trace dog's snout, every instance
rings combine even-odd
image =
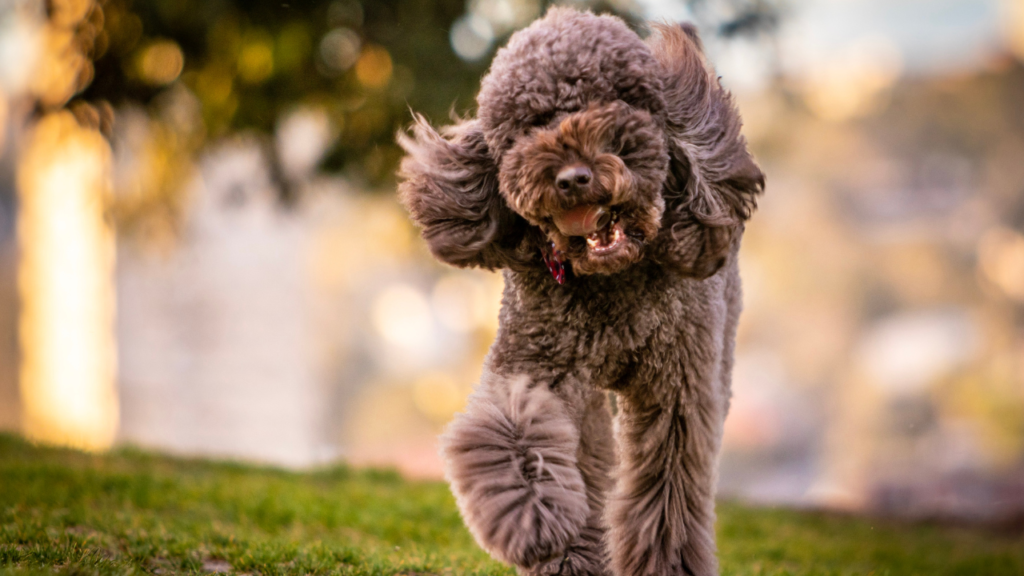
[[[556,176],[556,187],[560,190],[565,191],[569,191],[575,188],[582,189],[588,187],[593,177],[592,171],[587,166],[580,164],[573,164],[560,170]]]

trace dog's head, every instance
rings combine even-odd
[[[578,274],[614,273],[639,260],[644,252],[644,245],[657,237],[664,208],[661,192],[666,180],[669,162],[664,132],[649,112],[634,108],[620,100],[607,103],[589,105],[583,110],[558,117],[549,125],[530,130],[518,137],[501,159],[499,170],[499,189],[509,206],[531,224],[538,227]]]
[[[542,266],[542,255],[552,253],[569,262],[575,274],[614,274],[647,257],[670,263],[697,277],[716,271],[753,206],[753,196],[762,188],[763,178],[747,152],[733,105],[705,62],[699,43],[691,28],[661,27],[647,44],[617,18],[554,8],[542,19],[514,35],[497,56],[482,83],[477,118],[462,120],[438,134],[419,116],[412,137],[401,133],[399,141],[409,154],[402,162],[400,193],[435,255],[451,264],[493,268]]]

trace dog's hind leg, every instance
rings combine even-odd
[[[458,414],[440,439],[446,466],[446,474],[465,522],[479,544],[496,558],[527,570],[563,556],[568,546],[577,540],[590,514],[586,485],[578,467],[579,431],[564,403],[546,384],[531,382],[527,376],[506,377],[485,370],[481,383],[470,398],[464,413]]]

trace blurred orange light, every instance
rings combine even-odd
[[[153,85],[163,85],[171,83],[181,74],[184,63],[184,56],[179,46],[174,41],[158,41],[145,48],[141,53],[138,62],[138,72],[141,78],[146,82]]]
[[[988,280],[997,286],[1007,295],[1014,299],[1024,302],[1024,236],[1013,230],[999,227],[986,232],[979,243],[978,248],[979,263],[981,271]]]
[[[392,61],[389,53],[381,46],[366,46],[355,65],[355,70],[357,78],[363,85],[369,88],[381,88],[389,82],[393,69]]]
[[[94,6],[93,0],[52,0],[48,4],[51,14],[51,18],[55,25],[68,28],[73,27],[88,15],[92,10]]]
[[[104,449],[113,443],[118,424],[118,403],[115,389],[116,351],[114,336],[114,231],[104,215],[110,176],[110,148],[99,132],[80,127],[71,113],[65,111],[45,116],[32,131],[18,167],[18,233],[19,249],[18,286],[21,303],[19,337],[22,356],[19,375],[26,434],[33,439],[88,449]]]
[[[92,64],[90,60],[83,55],[75,44],[74,31],[49,25],[44,28],[41,40],[42,54],[40,65],[36,66],[31,78],[31,90],[43,104],[54,107],[64,105],[83,85],[83,80],[91,77]]]
[[[1004,0],[1003,4],[1005,16],[1004,21],[1006,41],[1011,52],[1019,59],[1024,61],[1024,0]]]

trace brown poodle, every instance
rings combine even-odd
[[[515,565],[525,574],[703,576],[717,573],[714,536],[715,465],[729,400],[735,330],[741,306],[737,256],[742,231],[765,181],[742,138],[737,110],[706,61],[692,26],[658,26],[646,43],[617,18],[557,8],[513,37],[495,58],[478,94],[478,115],[436,132],[419,116],[411,134],[398,137],[407,154],[401,165],[400,195],[436,258],[455,266],[504,269],[505,287],[498,335],[487,358],[483,377],[465,409],[449,426],[442,440],[448,478],[466,523],[478,542],[496,558]],[[614,392],[616,411],[614,429],[607,391]]]

